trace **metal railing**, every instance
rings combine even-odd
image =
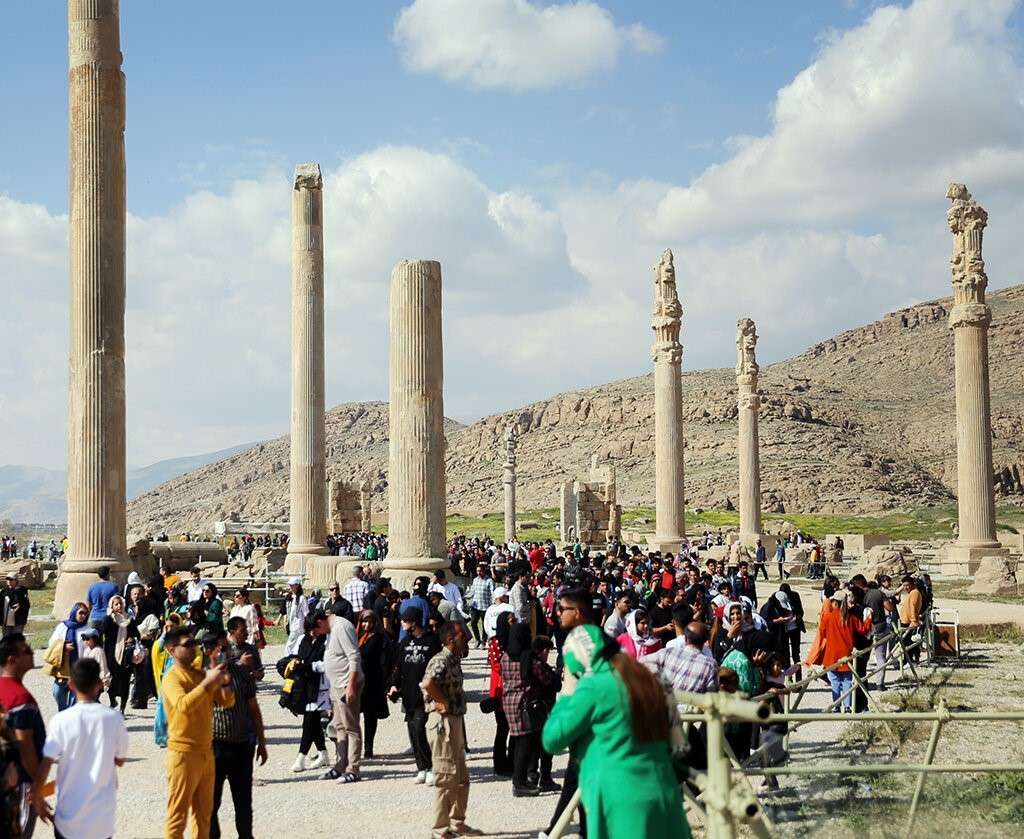
[[[865,680],[884,669],[894,658],[911,668],[916,684],[921,682],[908,653],[923,644],[924,637],[908,645],[903,642],[904,633],[893,632],[825,668],[815,668],[806,678],[786,684],[783,713],[773,713],[764,700],[772,694],[763,694],[748,701],[726,693],[691,694],[674,691],[673,699],[679,706],[694,709],[677,713],[673,732],[673,748],[678,751],[687,740],[685,726],[704,722],[707,747],[707,773],[690,770],[689,780],[680,787],[689,812],[707,825],[708,839],[733,839],[740,824],[760,838],[774,836],[773,825],[749,780],[749,775],[763,777],[910,773],[917,775],[903,836],[910,838],[928,774],[1024,772],[1024,763],[934,764],[934,760],[942,730],[951,723],[997,721],[1024,722],[1024,711],[950,712],[940,698],[934,711],[888,711],[880,709],[856,671],[856,660],[883,644],[892,644],[883,664],[864,676]],[[726,722],[746,722],[767,726],[785,724],[783,747],[788,756],[789,734],[805,724],[850,721],[878,722],[891,727],[892,722],[932,723],[923,763],[833,763],[799,766],[755,766],[750,762],[764,756],[769,743],[764,743],[740,763],[725,740]],[[810,685],[825,674],[844,665],[852,665],[853,685],[822,711],[796,712]],[[853,715],[834,711],[852,691],[862,689],[875,711]],[[579,807],[580,794],[578,789],[549,835],[549,839],[561,839]]]

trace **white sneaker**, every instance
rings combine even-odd
[[[414,778],[414,783],[419,784],[424,784],[426,780],[427,772],[424,770],[417,772]]]
[[[291,771],[296,772],[300,772],[306,770],[305,759],[305,755],[300,753],[297,757],[294,763],[291,768]]]
[[[326,751],[320,751],[312,763],[309,764],[307,768],[312,769],[317,769],[322,768],[328,765],[328,757]]]
[[[425,779],[424,783],[428,786],[433,786],[435,781],[434,773],[431,770],[427,770],[425,774]]]

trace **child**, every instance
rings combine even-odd
[[[92,659],[96,661],[100,670],[100,676],[104,690],[109,689],[111,682],[111,675],[108,668],[105,653],[103,648],[99,642],[99,636],[98,631],[90,627],[81,631],[80,635],[84,642],[86,647],[83,657]]]

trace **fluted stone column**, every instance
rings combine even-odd
[[[444,434],[441,263],[427,260],[402,261],[393,270],[390,289],[389,428],[388,520],[389,551],[384,564],[396,587],[410,583],[415,576],[448,566],[445,526],[445,439]]]
[[[130,570],[126,544],[125,379],[124,348],[125,276],[125,79],[121,69],[118,0],[68,0],[69,65],[69,169],[70,323],[68,433],[68,554],[62,563],[55,594],[54,615],[65,618],[72,603],[83,598],[99,567],[107,565],[118,579]]]
[[[988,331],[992,312],[985,299],[987,280],[982,253],[983,232],[987,222],[987,213],[972,197],[963,184],[950,184],[946,196],[953,201],[946,217],[954,240],[951,260],[954,305],[948,321],[954,334],[957,449],[957,488],[959,523],[958,540],[947,548],[945,561],[958,567],[947,570],[973,573],[983,556],[1006,554],[996,537],[992,461],[990,399],[988,355]]]
[[[292,197],[292,380],[290,458],[290,536],[284,571],[302,574],[307,557],[326,554],[327,510],[325,446],[323,201],[321,172],[318,164],[310,163],[296,166]]]
[[[738,450],[739,484],[740,538],[744,545],[754,545],[761,536],[761,502],[758,421],[760,398],[758,394],[758,379],[759,367],[756,360],[756,349],[757,337],[755,323],[747,317],[737,321],[737,356],[736,379],[738,390]]]
[[[506,448],[506,458],[503,468],[504,514],[504,540],[506,544],[514,540],[516,531],[516,454],[518,438],[518,427],[514,424],[510,424],[507,429],[505,438]]]
[[[685,538],[683,438],[681,379],[682,348],[679,339],[682,309],[677,295],[672,250],[665,250],[655,270],[656,301],[651,324],[655,335],[652,354],[655,365],[655,460],[656,482],[656,534],[647,541],[652,549],[676,553]]]
[[[360,523],[362,531],[369,533],[372,529],[371,486],[369,479],[365,479],[360,483],[359,490],[361,519]]]

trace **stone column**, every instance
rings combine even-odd
[[[504,540],[506,544],[514,540],[516,532],[516,454],[518,438],[518,427],[514,424],[510,424],[506,430],[505,441],[506,457],[503,469],[504,508]]]
[[[684,476],[684,451],[681,394],[681,372],[682,348],[679,339],[682,309],[677,294],[672,250],[665,250],[655,270],[656,301],[651,324],[655,335],[652,353],[655,364],[655,418],[656,534],[647,540],[651,549],[676,553],[685,539]]]
[[[321,169],[317,163],[296,166],[292,197],[292,376],[290,463],[290,534],[285,572],[302,574],[307,557],[326,554],[327,510],[325,444],[323,202]]]
[[[396,588],[410,585],[415,577],[449,565],[446,550],[445,471],[441,267],[438,261],[401,261],[393,270],[390,289],[389,428],[388,520],[390,549],[384,564]]]
[[[947,548],[945,561],[960,566],[948,570],[973,573],[982,556],[1006,554],[996,537],[992,460],[988,344],[988,331],[992,312],[985,299],[987,280],[982,254],[983,232],[987,222],[987,213],[972,197],[963,184],[950,184],[946,196],[953,201],[946,218],[953,237],[951,263],[954,304],[948,321],[954,334],[957,453],[957,489],[959,520],[958,540]]]
[[[118,0],[68,0],[69,66],[69,174],[70,325],[68,435],[68,554],[62,563],[55,594],[54,615],[65,619],[72,603],[83,598],[99,567],[107,565],[118,579],[131,570],[127,557],[125,505],[126,486],[124,324],[125,300],[125,80],[121,67]]]
[[[757,339],[756,328],[752,319],[743,318],[737,321],[737,355],[736,378],[738,390],[738,443],[740,540],[745,545],[753,547],[761,536],[761,506],[758,419],[760,400],[758,393],[758,378],[759,368],[755,356]]]
[[[359,486],[360,508],[361,519],[360,524],[362,532],[370,533],[372,529],[371,486],[369,479],[364,479]]]

